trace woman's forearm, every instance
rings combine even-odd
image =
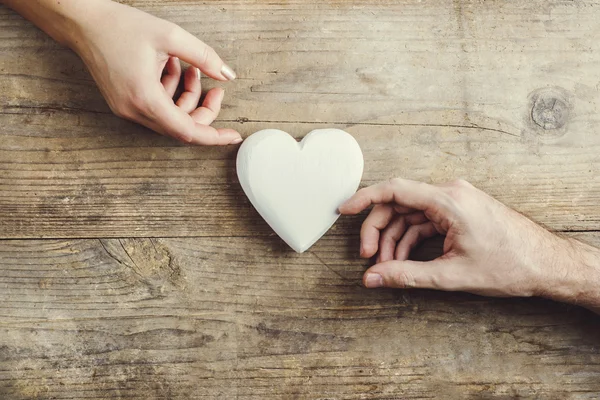
[[[210,126],[219,113],[224,94],[222,89],[214,88],[208,92],[200,106],[201,93],[200,72],[214,79],[226,81],[235,79],[235,74],[211,47],[177,25],[116,1],[106,0],[0,0],[4,4],[22,15],[59,42],[68,46],[80,56],[112,110],[118,115],[185,142],[201,145],[223,145],[240,143],[242,139],[239,133],[232,129],[217,129]],[[184,93],[176,97],[178,85],[183,80]],[[181,60],[193,66],[182,73]]]
[[[110,0],[25,0],[0,0],[0,4],[1,2],[23,16],[44,31],[53,38],[60,43],[72,47],[77,42],[82,19],[92,18],[95,9],[105,3],[110,3]]]

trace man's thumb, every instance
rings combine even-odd
[[[388,287],[393,288],[417,288],[445,290],[447,284],[444,277],[448,274],[448,265],[448,261],[440,259],[426,262],[406,261],[389,261],[375,265],[366,271],[363,277],[363,284],[368,288]]]

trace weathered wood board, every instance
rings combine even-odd
[[[482,2],[352,1],[228,2],[138,1],[129,3],[178,23],[214,46],[239,71],[240,79],[226,86],[227,100],[218,125],[234,127],[246,135],[263,128],[278,127],[301,137],[315,127],[342,127],[354,135],[364,149],[366,164],[364,185],[395,176],[438,182],[461,176],[551,228],[562,230],[598,230],[598,194],[600,190],[600,137],[597,133],[599,101],[600,31],[600,2]],[[78,58],[3,8],[0,15],[0,190],[0,236],[14,238],[58,237],[207,236],[246,235],[269,232],[242,196],[234,174],[235,148],[214,149],[186,147],[110,115],[101,96]],[[569,111],[562,128],[545,130],[532,121],[532,92],[555,87],[547,101],[563,98]]]
[[[537,300],[498,300],[466,295],[416,291],[370,291],[358,286],[364,263],[350,260],[356,244],[356,238],[326,237],[307,255],[290,254],[282,244],[262,238],[246,239],[233,244],[229,238],[116,239],[0,241],[0,315],[0,394],[5,399],[45,398],[159,398],[320,399],[409,398],[595,398],[600,391],[599,318],[576,307]],[[600,244],[599,235],[585,237]]]
[[[368,263],[357,258],[359,218],[343,218],[308,254],[295,255],[273,234],[244,197],[235,176],[235,148],[187,147],[113,116],[78,58],[9,10],[0,7],[0,399],[189,399],[193,398],[284,399],[525,398],[592,399],[600,395],[600,318],[584,310],[543,300],[487,299],[476,296],[423,291],[365,290],[359,279]],[[365,156],[364,186],[396,175],[435,183],[461,177],[550,228],[600,245],[600,117],[600,1],[479,1],[359,0],[231,1],[140,0],[123,2],[177,23],[215,47],[236,70],[240,79],[226,85],[226,104],[216,125],[237,128],[244,136],[268,127],[284,129],[299,138],[317,127],[344,128],[359,141]],[[422,248],[421,256],[432,257],[435,243]],[[218,85],[203,79],[206,88]]]

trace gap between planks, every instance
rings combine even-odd
[[[50,236],[32,237],[28,236],[20,237],[0,237],[0,241],[20,241],[61,240],[79,240],[102,239],[189,239],[218,239],[229,238],[250,239],[260,237],[272,237],[276,236],[275,232],[270,234],[236,235],[189,235],[175,236],[171,235],[147,236],[118,236],[101,237],[95,236],[79,236],[75,237],[69,236]],[[579,233],[600,234],[600,229],[591,229],[589,230],[553,230],[552,233],[561,234]],[[346,234],[342,233],[328,233],[325,237],[332,237],[336,238],[345,237],[349,238],[361,236],[357,233],[350,233]]]
[[[298,121],[288,120],[269,120],[251,119],[243,117],[233,119],[217,119],[213,123],[238,123],[242,124],[247,123],[282,124],[327,125],[367,126],[412,127],[433,127],[446,128],[473,129],[500,133],[515,137],[521,137],[519,133],[514,133],[499,129],[486,127],[475,124],[468,125],[454,124],[437,124],[415,123],[383,123],[369,122],[347,121],[308,121],[302,120]],[[56,111],[74,114],[84,112],[96,114],[111,115],[111,113],[107,112],[88,110],[66,107],[31,107],[20,106],[11,108],[39,110],[40,113],[52,111]],[[32,113],[6,112],[6,108],[0,111],[0,115],[30,114]]]

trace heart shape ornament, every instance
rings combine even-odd
[[[257,132],[245,140],[239,150],[237,158],[237,174],[243,190],[255,208],[276,233],[292,248],[299,253],[304,252],[326,233],[339,217],[338,208],[357,191],[362,177],[364,162],[360,147],[354,138],[345,131],[336,129],[313,130],[300,142],[281,130],[269,129]]]

